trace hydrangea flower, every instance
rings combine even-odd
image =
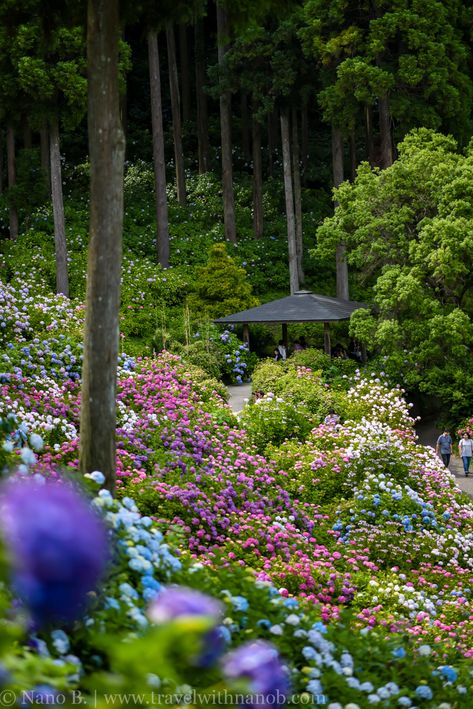
[[[248,680],[250,690],[255,696],[254,703],[248,702],[249,698],[245,698],[245,707],[260,707],[267,709],[271,707],[284,705],[290,688],[288,676],[275,647],[269,643],[262,641],[257,641],[244,644],[227,656],[224,661],[223,668],[227,678],[236,680],[243,679]]]
[[[213,621],[213,627],[205,633],[202,640],[203,650],[197,657],[192,659],[192,664],[201,667],[207,667],[212,665],[225,648],[227,636],[219,624],[222,614],[222,606],[218,601],[206,595],[191,589],[176,586],[163,589],[151,603],[148,609],[148,615],[151,621],[158,624],[199,616],[208,618]]]
[[[34,479],[12,480],[4,486],[0,494],[1,526],[12,560],[14,590],[28,607],[37,624],[42,625],[57,621],[71,621],[80,615],[86,604],[87,594],[94,590],[105,569],[108,556],[107,534],[104,525],[85,500],[70,486],[64,483],[49,481],[41,485]]]

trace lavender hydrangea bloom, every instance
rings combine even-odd
[[[255,700],[252,705],[245,700],[245,707],[256,707],[267,709],[276,706],[283,706],[290,689],[289,679],[286,671],[282,664],[276,648],[263,640],[246,643],[228,655],[225,659],[223,668],[226,676],[230,679],[248,679],[250,691],[255,695]]]
[[[0,495],[0,525],[11,554],[14,590],[28,607],[35,622],[40,626],[59,621],[68,622],[78,617],[85,607],[87,594],[94,589],[104,570],[108,556],[107,534],[105,527],[86,501],[71,486],[55,481],[49,481],[41,485],[33,479],[11,481],[2,488]]]
[[[153,623],[166,623],[180,618],[200,616],[212,619],[216,624],[203,636],[203,648],[199,656],[193,659],[192,664],[202,668],[211,666],[222,653],[226,644],[226,635],[218,624],[222,615],[222,606],[218,601],[206,595],[191,589],[176,586],[163,589],[151,603],[148,609],[148,616]]]

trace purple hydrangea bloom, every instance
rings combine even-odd
[[[107,532],[103,524],[86,500],[69,485],[56,481],[48,481],[41,485],[33,479],[11,481],[4,486],[0,495],[0,524],[11,555],[14,588],[17,594],[28,607],[35,622],[40,625],[59,621],[68,622],[79,616],[85,607],[87,594],[95,588],[104,571],[108,556]]]
[[[202,651],[191,663],[202,668],[211,666],[224,650],[226,643],[226,636],[219,624],[222,614],[222,606],[218,601],[197,591],[183,587],[176,586],[163,589],[150,605],[148,615],[153,623],[166,623],[180,618],[200,616],[212,619],[215,624],[203,637],[203,646]]]
[[[223,667],[225,675],[230,679],[248,679],[249,688],[256,700],[251,704],[245,700],[245,707],[257,707],[265,709],[270,709],[271,707],[284,705],[290,689],[288,674],[282,663],[277,650],[272,644],[260,640],[243,644],[225,658]]]

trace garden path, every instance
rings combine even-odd
[[[435,421],[426,417],[417,424],[416,429],[418,435],[419,443],[423,445],[435,447],[436,440],[442,431],[435,425]],[[457,456],[452,456],[449,469],[454,476],[458,486],[471,497],[473,498],[473,466],[469,477],[465,477],[463,470],[462,460]]]
[[[229,400],[228,402],[231,409],[235,414],[241,411],[251,396],[252,390],[251,382],[239,385],[231,386],[226,386],[229,393]]]

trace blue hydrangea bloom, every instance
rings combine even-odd
[[[56,481],[48,481],[40,485],[35,479],[11,480],[1,491],[2,518],[0,523],[12,558],[14,590],[30,610],[33,618],[38,625],[45,625],[57,621],[70,622],[82,613],[86,604],[87,596],[96,586],[104,571],[108,557],[108,543],[106,530],[102,522],[84,498],[70,485]]]
[[[289,678],[276,649],[272,644],[258,640],[253,642],[245,643],[226,657],[223,664],[224,673],[228,679],[241,680],[248,680],[249,689],[255,696],[255,703],[251,702],[249,697],[245,697],[245,707],[257,707],[264,709],[269,709],[276,706],[283,706],[290,689]],[[264,701],[267,696],[269,701]]]

